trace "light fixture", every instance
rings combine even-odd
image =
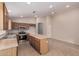
[[[33,11],[33,14],[37,13],[35,12],[37,11]]]
[[[12,10],[8,10],[9,14],[11,11]]]
[[[68,8],[71,6],[69,5],[64,6],[67,8]]]
[[[51,14],[54,14],[56,12],[51,12]]]
[[[31,4],[31,2],[27,2],[27,4]]]
[[[53,8],[53,5],[50,5],[49,8]]]
[[[22,18],[23,18],[23,16],[19,16]]]

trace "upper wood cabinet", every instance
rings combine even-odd
[[[6,7],[4,2],[3,5],[3,30],[8,30],[9,20],[7,8]]]
[[[12,22],[12,29],[20,29],[22,27],[25,29],[30,29],[28,28],[32,26],[33,27],[37,26],[34,24],[26,23],[22,23]]]
[[[0,30],[8,30],[8,14],[7,9],[5,5],[5,3],[0,2]]]
[[[3,30],[3,3],[0,2],[0,30]]]

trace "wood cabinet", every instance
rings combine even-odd
[[[3,30],[3,4],[4,3],[0,2],[0,30]]]
[[[47,38],[42,35],[37,35],[29,34],[29,42],[33,47],[34,49],[35,47],[36,51],[40,53],[40,54],[44,54],[48,52],[48,42]]]
[[[18,47],[17,39],[13,39],[15,38],[11,39],[1,39],[0,42],[0,56],[17,56],[18,54],[17,46]]]
[[[18,55],[17,52],[17,47],[13,47],[15,48],[10,48],[2,50],[0,50],[0,56],[17,56]]]
[[[31,27],[35,27],[35,24],[24,23],[12,22],[12,29],[18,29],[23,28],[28,30],[30,26]]]
[[[5,3],[3,3],[3,30],[8,30],[8,26],[9,24],[8,21],[9,23],[9,18],[7,9],[5,5]]]
[[[8,17],[9,19],[7,9],[5,5],[5,3],[1,2],[0,3],[0,30],[8,30]]]

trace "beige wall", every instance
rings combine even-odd
[[[3,5],[4,4],[0,3],[0,30],[3,30]]]
[[[76,9],[72,10],[62,13],[56,15],[52,17],[51,23],[52,25],[52,38],[64,41],[76,44],[79,44],[79,9]]]

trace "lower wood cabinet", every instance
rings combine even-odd
[[[29,42],[35,49],[35,50],[41,54],[44,54],[48,52],[48,42],[47,38],[40,36],[39,38],[39,35],[33,35],[29,34]],[[40,37],[41,37],[41,38],[40,39]]]
[[[0,56],[17,56],[18,54],[18,50],[17,52],[18,48],[17,50],[18,46],[17,39],[15,38],[9,38],[5,39],[0,39]]]
[[[0,56],[17,56],[18,55],[17,48],[18,47],[13,47],[15,48],[10,48],[2,50],[0,50]]]

